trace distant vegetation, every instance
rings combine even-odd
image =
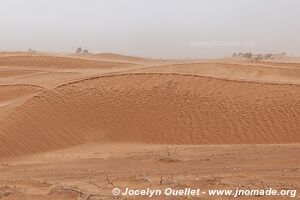
[[[256,61],[271,60],[284,57],[285,55],[286,57],[286,53],[284,52],[283,52],[280,54],[253,54],[250,52],[244,53],[238,52],[240,53],[233,53],[232,57],[237,57],[250,59],[252,61]]]
[[[36,51],[30,48],[28,49],[28,53],[38,53]]]
[[[81,51],[83,51],[81,47],[78,47],[76,50],[76,54],[79,54],[83,52]]]
[[[82,49],[81,47],[78,47],[76,50],[76,54],[87,53],[88,53],[90,52],[86,49]]]

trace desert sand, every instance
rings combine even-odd
[[[252,62],[240,59],[182,60],[165,60],[142,58],[112,54],[88,54],[72,55],[11,52],[0,54],[0,199],[148,199],[144,197],[116,197],[111,192],[113,188],[164,188],[168,187],[179,188],[191,187],[203,189],[261,188],[290,189],[299,190],[300,176],[300,62],[296,59],[277,61]],[[232,199],[227,196],[212,197],[204,194],[197,199]],[[276,197],[254,196],[241,199],[273,199]],[[171,199],[187,199],[192,197],[172,197]],[[165,195],[151,199],[168,199]],[[288,197],[276,196],[278,200]]]

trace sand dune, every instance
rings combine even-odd
[[[89,53],[85,53],[83,54],[72,54],[73,57],[86,58],[98,60],[114,61],[114,62],[118,61],[119,62],[136,63],[152,63],[152,65],[155,61],[159,61],[158,60],[142,58],[142,57],[129,56],[117,54],[111,53],[103,53],[95,54]]]
[[[136,70],[136,72],[169,73],[187,74],[205,76],[222,79],[229,80],[234,80],[250,82],[270,83],[287,84],[296,84],[300,85],[300,68],[292,68],[288,65],[284,67],[280,65],[266,65],[263,63],[258,63],[254,64],[244,63],[237,64],[237,63],[211,63],[189,63],[168,65],[155,67],[146,69]]]
[[[106,180],[108,176],[122,191],[125,187],[140,188],[166,188],[189,187],[204,190],[215,188],[294,188],[299,190],[299,160],[297,156],[300,150],[300,76],[297,63],[273,62],[250,62],[244,59],[186,60],[154,60],[111,54],[89,55],[63,55],[14,52],[0,54],[0,198],[9,200],[26,199],[60,199],[64,200],[88,199],[90,193],[99,195],[89,199],[112,199],[112,184]],[[203,199],[213,198],[204,195]],[[229,199],[225,196],[220,199]]]
[[[85,58],[71,57],[67,55],[43,54],[17,53],[0,53],[0,85],[11,85],[18,84],[37,85],[46,88],[51,89],[62,84],[72,81],[103,74],[112,73],[142,68],[146,66],[136,64],[116,61],[98,60]]]
[[[300,126],[300,87],[295,85],[276,85],[219,80],[211,78],[183,75],[161,74],[143,73],[139,74],[125,74],[95,78],[62,85],[54,90],[40,94],[25,104],[5,120],[0,123],[0,129],[2,140],[0,155],[5,156],[42,152],[90,142],[118,142],[141,143],[170,144],[238,144],[257,143],[266,144],[299,142]]]
[[[20,85],[14,84],[16,85],[0,85],[0,121],[5,118],[8,114],[14,111],[17,106],[21,106],[24,103],[29,100],[35,95],[43,91],[43,88],[35,85]]]
[[[242,144],[255,143],[264,144],[295,143],[299,142],[300,125],[300,93],[299,70],[292,67],[283,67],[277,63],[276,65],[241,62],[240,64],[230,62],[230,60],[201,63],[186,62],[178,65],[177,61],[172,64],[168,61],[152,65],[146,64],[133,65],[129,62],[142,61],[138,58],[111,54],[94,55],[98,60],[58,56],[38,55],[3,54],[0,58],[0,64],[2,73],[0,91],[1,112],[0,129],[0,156],[21,155],[36,153],[70,147],[91,142],[108,143],[115,142],[161,144]],[[107,62],[100,59],[112,59]]]
[[[29,56],[0,56],[0,66],[4,66],[33,67],[37,67],[41,68],[45,67],[50,68],[87,68],[103,68],[124,67],[133,64],[127,63],[113,62],[103,61],[99,61],[84,59],[77,58],[61,57],[56,56],[36,55],[31,55]]]
[[[8,69],[3,69],[1,70],[0,71],[0,78],[8,78],[12,77],[21,76],[37,73],[39,71],[35,70],[24,70]]]
[[[0,88],[0,102],[3,101],[8,101],[13,100],[20,97],[30,94],[35,93],[37,93],[43,90],[41,87],[33,85],[1,85]]]

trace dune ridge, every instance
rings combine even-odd
[[[41,152],[74,146],[80,144],[95,142],[103,143],[112,142],[146,143],[153,144],[245,144],[252,143],[265,144],[298,143],[300,130],[300,87],[296,85],[279,85],[245,82],[229,81],[196,76],[189,76],[174,74],[161,74],[141,73],[104,76],[66,84],[37,95],[20,107],[6,119],[0,122],[1,147],[0,156],[7,156]]]
[[[96,54],[90,53],[85,53],[83,54],[71,54],[72,57],[79,58],[95,59],[96,60],[120,62],[135,63],[151,63],[154,64],[152,63],[159,60],[157,60],[144,58],[142,57],[131,56],[118,54],[110,53],[100,53]]]

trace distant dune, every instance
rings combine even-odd
[[[73,56],[78,57],[88,58],[93,59],[103,60],[116,61],[123,62],[140,63],[146,63],[153,62],[156,60],[152,59],[148,59],[140,57],[130,56],[117,54],[111,53],[102,53],[96,54],[88,53],[85,53],[81,54],[72,54]]]
[[[36,55],[32,54],[34,55],[21,56],[17,55],[18,56],[0,56],[0,66],[8,66],[29,67],[44,67],[49,68],[53,67],[64,68],[109,68],[125,66],[131,65],[133,64],[126,63],[110,62],[89,60],[85,59],[74,58],[64,57],[52,56],[40,55]]]
[[[136,72],[163,73],[171,73],[197,75],[201,76],[217,78],[225,80],[231,80],[251,82],[267,83],[280,84],[295,84],[300,85],[300,68],[294,68],[294,64],[289,65],[276,63],[277,64],[265,63],[225,63],[208,63],[203,62],[201,63],[192,63],[176,64],[160,66],[153,68],[138,70]]]

